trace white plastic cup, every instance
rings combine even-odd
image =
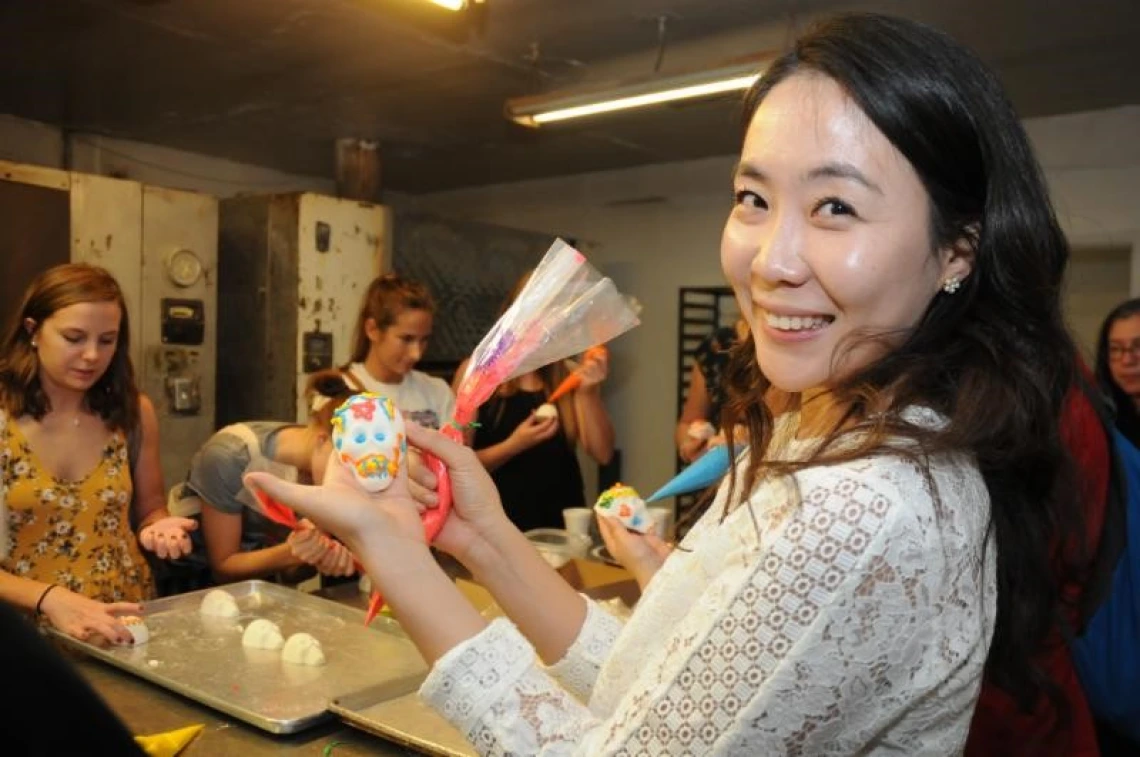
[[[672,537],[675,519],[673,509],[666,506],[650,506],[649,511],[651,515],[655,533],[662,541],[669,541]]]
[[[566,531],[570,533],[579,535],[590,538],[590,525],[593,519],[593,510],[590,508],[580,507],[563,509],[562,512]]]

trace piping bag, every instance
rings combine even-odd
[[[621,294],[611,279],[602,276],[578,250],[559,239],[548,250],[517,297],[474,349],[458,387],[453,418],[440,430],[450,438],[461,443],[464,430],[471,427],[479,408],[503,382],[605,343],[639,324],[640,304]],[[425,455],[425,462],[437,479],[438,507],[426,509],[422,515],[427,543],[433,541],[446,521],[452,503],[450,477],[443,462],[431,455]],[[285,509],[297,521],[292,510],[258,492],[259,503],[269,518]],[[373,594],[367,622],[371,620],[382,604],[378,594]]]
[[[457,390],[453,418],[441,431],[450,438],[462,443],[464,430],[473,426],[479,407],[491,397],[500,384],[546,365],[590,349],[607,349],[602,345],[639,324],[640,304],[619,293],[613,281],[599,273],[580,252],[558,238],[544,256],[512,303],[473,350]],[[424,511],[425,535],[429,544],[443,527],[451,504],[451,488],[448,469],[437,457],[427,454],[426,463],[438,481],[439,507]]]
[[[647,498],[647,503],[704,489],[716,483],[727,473],[732,462],[728,444],[713,447]]]
[[[271,498],[262,491],[251,487],[250,490],[257,504],[257,510],[271,521],[296,531],[300,529],[300,523],[296,512],[287,506]],[[366,625],[370,624],[383,605],[383,601],[377,593],[373,592],[366,618]],[[359,572],[363,572],[363,566],[354,557],[354,567]]]
[[[582,375],[580,369],[574,371],[561,382],[548,398],[547,402],[552,404],[565,395],[575,390],[581,385],[582,379]],[[608,349],[603,345],[596,345],[586,350],[584,356],[587,360],[593,355],[598,355],[603,359],[608,356]]]

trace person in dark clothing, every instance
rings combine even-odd
[[[721,423],[721,414],[726,398],[723,374],[728,362],[731,347],[744,339],[747,334],[747,323],[739,318],[733,328],[723,327],[717,329],[700,343],[695,352],[695,360],[690,377],[689,389],[675,432],[675,438],[679,456],[686,462],[691,462],[700,456],[712,446],[724,443],[723,435],[719,434]]]
[[[1118,304],[1106,317],[1098,334],[1096,361],[1096,377],[1100,387],[1111,401],[1115,412],[1115,426],[1133,445],[1140,445],[1140,298],[1133,298]],[[1131,742],[1104,724],[1097,724],[1101,753],[1104,757],[1121,757],[1140,754],[1140,745]]]
[[[563,526],[562,509],[587,505],[582,475],[577,457],[578,444],[600,464],[608,463],[614,451],[614,433],[611,420],[601,397],[601,386],[608,372],[608,359],[603,351],[590,350],[576,369],[582,380],[578,388],[554,403],[555,414],[548,406],[540,410],[554,390],[570,373],[570,366],[562,360],[504,383],[479,410],[472,444],[480,460],[490,473],[501,496],[506,513],[521,531],[538,528],[559,528]],[[518,282],[504,306],[504,312],[522,290],[530,274]],[[462,379],[466,369],[466,362],[458,368],[454,386]]]
[[[143,754],[124,724],[64,657],[41,636],[32,625],[5,603],[0,603],[0,667],[9,681],[21,682],[19,695],[9,698],[3,709],[3,753],[15,755],[61,755],[96,754],[132,756]]]
[[[1106,757],[1133,753],[1107,751],[1103,743],[1098,747],[1097,730],[1061,628],[1057,626],[1033,656],[1033,664],[1047,680],[1056,697],[1040,696],[1029,710],[1019,707],[1014,697],[988,679],[984,681],[971,726],[964,757],[988,757],[993,754],[1015,757]],[[1072,628],[1079,622],[1077,611],[1083,584],[1080,566],[1097,550],[1104,521],[1110,472],[1108,436],[1095,408],[1085,393],[1087,389],[1077,386],[1069,390],[1062,412],[1060,428],[1062,440],[1075,461],[1085,530],[1084,544],[1075,539],[1055,549],[1052,561],[1068,624]],[[1084,364],[1079,367],[1086,375],[1085,387],[1093,383]]]
[[[1117,429],[1134,444],[1140,445],[1140,297],[1123,302],[1113,309],[1105,319],[1100,330],[1097,344],[1096,367],[1096,377],[1101,387],[1112,400],[1115,407]]]

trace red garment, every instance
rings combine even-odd
[[[972,722],[965,753],[969,757],[1100,757],[1093,719],[1067,647],[1058,631],[1050,640],[1045,651],[1037,659],[1038,664],[1063,693],[1068,703],[1068,726],[1053,733],[1055,714],[1045,699],[1032,714],[1022,713],[1009,695],[985,681]],[[1080,389],[1075,388],[1069,391],[1061,421],[1061,434],[1076,463],[1081,479],[1088,555],[1095,554],[1103,524],[1110,472],[1108,438],[1097,412]],[[1063,590],[1070,601],[1080,595],[1081,586],[1070,581]],[[1096,383],[1086,370],[1086,378],[1091,386]]]

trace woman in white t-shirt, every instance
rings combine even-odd
[[[423,426],[437,429],[452,419],[454,408],[454,396],[447,382],[414,369],[426,350],[432,331],[435,306],[429,291],[423,284],[405,279],[394,273],[387,273],[373,280],[364,297],[355,328],[351,361],[341,369],[351,387],[391,398],[406,417]]]

